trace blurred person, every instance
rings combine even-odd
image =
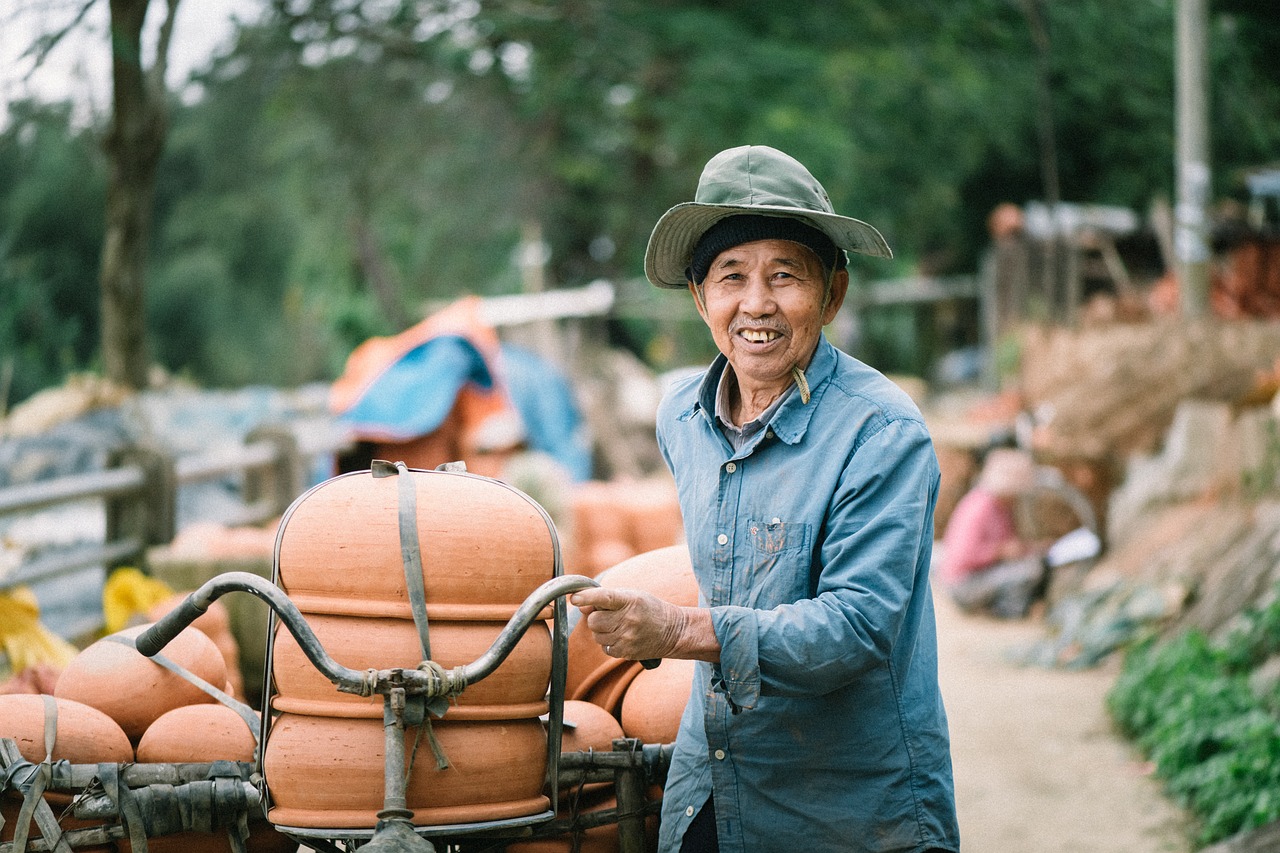
[[[659,848],[665,853],[753,849],[893,853],[959,850],[947,721],[938,687],[935,621],[928,575],[940,470],[923,419],[909,397],[881,374],[830,345],[821,331],[841,307],[849,285],[846,250],[890,258],[889,246],[872,226],[834,213],[826,191],[801,163],[770,147],[746,146],[723,151],[705,164],[693,202],[674,206],[657,222],[646,251],[645,274],[658,287],[687,289],[720,352],[708,370],[672,384],[658,411],[658,442],[677,485],[690,553],[700,589],[700,607],[681,608],[637,590],[590,589],[573,596],[596,640],[613,657],[694,659],[701,661],[678,734],[663,801]]]
[[[1014,512],[1019,497],[1029,491],[1035,484],[1035,463],[1025,451],[998,447],[988,452],[975,485],[957,504],[948,522],[942,541],[938,572],[939,580],[956,603],[967,612],[985,612],[1004,618],[1024,617],[1043,588],[1047,575],[1044,544],[1027,541],[1019,533]]]

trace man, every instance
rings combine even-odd
[[[929,437],[916,406],[882,375],[829,345],[820,331],[838,312],[848,288],[845,249],[888,258],[891,251],[874,227],[834,213],[825,190],[800,163],[773,148],[746,146],[722,152],[705,165],[694,202],[675,206],[658,221],[646,250],[645,273],[655,286],[688,288],[721,353],[705,375],[674,385],[661,405],[657,436],[677,485],[702,605],[683,609],[634,590],[592,589],[574,595],[594,636],[611,656],[635,659],[667,657],[702,660],[685,712],[664,794],[660,847],[664,851],[956,851],[958,842],[946,721],[937,683],[935,625],[928,576],[939,471]]]

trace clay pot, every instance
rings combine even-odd
[[[631,681],[621,701],[620,716],[622,727],[628,737],[637,738],[646,743],[663,744],[674,742],[685,707],[691,691],[697,662],[689,660],[666,659],[655,669],[642,671]]]
[[[586,679],[571,698],[592,703],[616,716],[627,688],[643,668],[641,662],[610,658],[610,662]]]
[[[447,719],[507,719],[539,716],[547,711],[545,696],[549,685],[551,662],[551,635],[546,623],[533,624],[500,667],[486,679],[467,687],[447,713]],[[421,654],[416,627],[411,620],[308,615],[307,620],[324,648],[340,663],[355,670],[417,667]],[[280,625],[275,635],[272,669],[278,694],[272,705],[279,710],[321,716],[382,718],[382,698],[341,693],[315,669],[291,634]],[[429,623],[432,658],[446,668],[473,662],[487,650],[503,628],[503,622],[461,622],[438,620]]]
[[[551,528],[535,503],[521,492],[491,480],[460,473],[415,470],[416,503],[429,619],[506,621],[529,594],[554,574],[555,553]],[[399,476],[375,478],[367,471],[328,480],[297,500],[283,521],[279,550],[279,583],[303,612],[401,618],[412,618],[403,570],[398,520]]]
[[[102,711],[73,700],[56,698],[57,720],[55,742],[52,756],[54,760],[67,760],[74,764],[125,763],[133,761],[133,750],[122,728]],[[0,695],[0,737],[14,739],[21,754],[27,761],[40,762],[45,759],[44,730],[46,709],[44,697],[30,694]]]
[[[595,578],[604,587],[636,589],[649,592],[666,601],[682,606],[696,606],[698,602],[698,589],[687,547],[683,544],[658,549],[634,556],[610,567]],[[582,699],[595,688],[593,684],[623,665],[616,659],[609,657],[594,640],[584,620],[579,620],[570,633],[568,641],[568,665],[566,673],[566,694],[569,698]]]
[[[58,680],[55,695],[95,707],[116,721],[132,741],[136,742],[151,724],[163,714],[177,707],[215,701],[204,691],[128,646],[105,639],[93,643],[70,662]],[[203,632],[187,627],[161,653],[211,684],[220,687],[228,682],[225,663],[216,645]],[[133,639],[150,625],[139,625],[117,633]]]
[[[613,716],[602,708],[592,703],[578,700],[565,700],[563,713],[565,725],[562,736],[562,752],[591,751],[611,751],[613,740],[624,737],[623,728]]]
[[[625,506],[630,520],[632,533],[631,543],[637,552],[644,553],[681,543],[684,537],[683,520],[674,483],[667,479],[659,480],[647,480],[632,484],[624,493]]]
[[[682,606],[696,606],[698,602],[698,589],[687,546],[681,543],[640,553],[611,567],[596,577],[601,585],[612,588],[626,588],[646,591],[670,603]]]
[[[240,669],[239,647],[232,629],[230,613],[221,601],[213,601],[203,614],[190,625],[205,634],[213,641],[223,656],[227,671],[227,681],[232,688],[226,692],[238,698],[243,698],[243,679]],[[153,622],[158,621],[186,600],[188,594],[180,593],[158,603],[148,611],[147,618]]]
[[[144,763],[201,763],[222,760],[250,762],[254,760],[255,748],[254,732],[250,731],[244,719],[233,710],[219,703],[178,707],[164,714],[148,727],[137,747],[137,761]]]
[[[541,722],[536,718],[507,721],[433,721],[433,730],[452,767],[438,771],[425,736],[421,739],[406,794],[415,825],[432,826],[500,820],[538,814],[549,808],[549,799],[542,794],[546,771],[546,738]],[[273,724],[265,750],[264,771],[274,805],[268,817],[276,826],[306,828],[372,828],[384,802],[384,733],[381,719],[349,719],[283,714]],[[406,731],[406,755],[412,752],[416,731]]]

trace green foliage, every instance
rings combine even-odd
[[[27,102],[10,105],[11,123],[0,135],[0,411],[93,361],[98,343],[97,257],[102,243],[104,188],[96,147],[90,135],[71,128],[69,106],[46,107]]]
[[[853,259],[856,278],[973,271],[986,241],[985,219],[995,204],[1042,198],[1037,128],[1038,54],[1024,4],[1000,0],[850,0],[781,6],[745,0],[381,0],[272,0],[171,109],[171,134],[158,179],[147,305],[153,355],[167,367],[206,383],[302,381],[334,376],[349,350],[369,335],[398,331],[431,304],[467,293],[509,293],[524,286],[513,257],[523,235],[540,232],[549,250],[548,281],[552,286],[637,279],[649,230],[665,208],[689,198],[702,165],[717,150],[744,143],[774,144],[803,160],[826,186],[837,209],[878,225],[896,250],[893,262]],[[92,362],[97,348],[97,253],[101,242],[102,170],[92,134],[74,130],[60,108],[18,107],[0,142],[0,352],[14,364],[13,400]],[[1146,207],[1155,195],[1171,196],[1173,171],[1173,0],[1143,0],[1117,14],[1110,3],[1037,3],[1048,38],[1047,65],[1063,199]],[[1239,170],[1264,162],[1280,150],[1279,20],[1268,0],[1226,0],[1213,6],[1214,187],[1229,193]],[[867,352],[885,369],[921,371],[926,350],[900,338],[915,321],[892,311],[867,323]],[[614,325],[617,336],[661,364],[687,349],[664,325],[633,316]]]
[[[1275,696],[1258,696],[1250,684],[1250,672],[1280,652],[1280,601],[1280,597],[1269,605],[1246,612],[1229,635],[1217,644],[1193,629],[1162,643],[1149,640],[1129,651],[1122,672],[1108,697],[1108,708],[1119,726],[1150,757],[1169,791],[1200,819],[1199,841],[1204,844],[1280,819],[1280,707]]]

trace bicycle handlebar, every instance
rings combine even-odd
[[[135,648],[146,657],[154,656],[197,618],[206,612],[212,602],[226,593],[236,591],[247,592],[261,599],[273,610],[293,636],[310,662],[341,691],[361,695],[385,693],[394,687],[402,687],[408,695],[423,695],[429,698],[453,695],[467,685],[486,678],[503,662],[541,611],[558,597],[599,585],[597,581],[580,575],[567,575],[550,579],[537,588],[518,608],[489,649],[473,662],[451,670],[395,669],[371,671],[357,671],[341,665],[327,653],[297,607],[282,590],[264,578],[247,572],[229,572],[211,579],[189,595],[180,605],[135,638]],[[659,660],[644,660],[645,668],[651,669],[659,665]]]

